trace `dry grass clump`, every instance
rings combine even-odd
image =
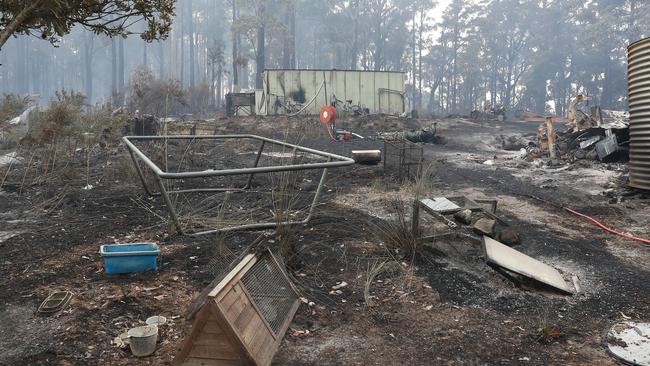
[[[385,220],[373,220],[369,225],[371,230],[379,241],[384,244],[391,254],[400,259],[411,261],[415,260],[421,249],[418,235],[413,232],[411,221],[407,213],[411,206],[401,199],[388,201],[388,211],[393,218]]]
[[[112,158],[111,147],[117,146],[126,119],[122,116],[112,116],[108,108],[103,108],[91,113],[86,113],[85,97],[82,93],[63,91],[57,92],[47,108],[34,110],[29,115],[28,128],[24,136],[17,142],[16,155],[21,157],[22,164],[11,165],[5,168],[0,187],[8,181],[15,185],[20,184],[19,193],[23,192],[27,186],[51,184],[68,184],[73,187],[78,186],[90,187],[93,176],[99,176],[91,171],[91,165],[95,165],[95,160],[100,159],[99,166],[107,167]],[[106,163],[101,163],[101,159],[106,159]],[[6,104],[17,104],[11,101]]]

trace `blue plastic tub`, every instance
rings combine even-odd
[[[139,272],[150,270],[157,270],[157,259],[160,253],[158,245],[154,243],[134,243],[130,244],[101,245],[100,249],[100,253],[104,260],[105,270],[107,274],[117,274]]]

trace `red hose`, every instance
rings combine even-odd
[[[607,232],[626,238],[640,242],[646,245],[650,245],[650,240],[637,237],[630,234],[620,232],[607,227],[603,224],[595,219],[591,217],[573,210],[565,207],[564,210],[572,214],[586,219],[602,229]]]

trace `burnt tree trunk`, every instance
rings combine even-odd
[[[261,0],[259,7],[258,16],[260,17],[257,32],[257,43],[256,66],[256,82],[255,84],[257,89],[261,89],[263,86],[263,82],[262,75],[264,71],[265,67],[265,26],[264,15],[266,10],[264,0]]]

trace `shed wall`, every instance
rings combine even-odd
[[[299,103],[306,104],[315,99],[302,113],[307,114],[318,114],[321,107],[329,104],[333,96],[342,101],[351,100],[353,105],[361,105],[369,109],[371,114],[381,113],[386,114],[399,115],[405,112],[404,91],[405,93],[404,76],[403,72],[328,70],[266,70],[264,77],[265,82],[263,95],[258,103],[258,110],[261,114],[274,115],[287,113],[278,101],[282,102],[288,99]]]

